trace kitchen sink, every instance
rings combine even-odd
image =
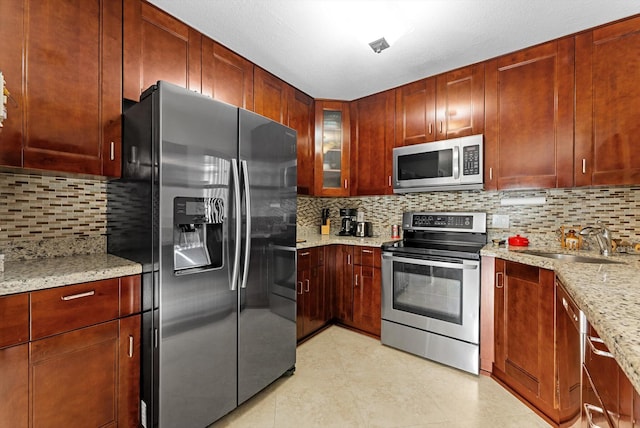
[[[623,262],[621,262],[603,258],[592,257],[579,255],[551,252],[531,250],[523,250],[522,253],[543,257],[548,258],[571,262],[587,263],[604,264],[618,264]]]

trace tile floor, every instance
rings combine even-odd
[[[298,347],[296,371],[293,376],[281,378],[243,405],[216,423],[210,428],[233,427],[261,428],[364,427],[448,428],[513,427],[521,428],[550,426],[495,382],[486,376],[475,376],[381,345],[379,341],[336,326],[332,326]]]

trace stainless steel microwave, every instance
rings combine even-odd
[[[393,185],[394,193],[401,193],[452,190],[470,190],[483,188],[483,167],[484,163],[483,148],[483,134],[393,148]]]

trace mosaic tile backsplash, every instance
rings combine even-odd
[[[552,237],[560,226],[577,227],[601,220],[611,229],[613,237],[640,242],[640,187],[615,187],[611,188],[569,189],[553,189],[534,191],[485,192],[478,191],[437,192],[414,194],[348,198],[330,198],[298,197],[298,225],[303,229],[319,231],[321,208],[330,208],[333,233],[337,233],[340,225],[339,207],[357,208],[363,211],[365,220],[373,222],[375,235],[389,236],[391,224],[400,224],[403,211],[487,211],[490,237],[504,237],[516,234],[548,234]],[[6,254],[7,260],[58,255],[82,254],[106,251],[106,182],[98,180],[0,173],[0,251]],[[527,206],[501,206],[501,198],[544,197],[547,204]],[[510,228],[506,229],[491,228],[492,218],[496,213],[509,215]]]
[[[613,238],[627,239],[636,242],[640,242],[640,187],[614,187],[616,188],[564,189],[552,189],[536,191],[472,191],[440,192],[353,198],[324,198],[298,197],[298,224],[303,227],[319,228],[322,207],[330,209],[332,233],[337,233],[340,226],[339,208],[356,208],[364,212],[365,221],[372,221],[374,228],[374,234],[383,236],[390,235],[391,224],[401,224],[402,213],[406,211],[479,211],[487,213],[488,230],[489,238],[510,236],[517,233],[524,235],[539,234],[555,236],[555,231],[561,226],[576,228],[602,220],[612,232]],[[525,198],[542,197],[547,201],[544,205],[525,205],[505,206],[501,205],[501,199]],[[492,228],[492,218],[494,214],[509,215],[509,229]]]

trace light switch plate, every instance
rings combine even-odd
[[[492,217],[492,226],[495,228],[509,228],[509,215],[502,215],[494,214]]]

